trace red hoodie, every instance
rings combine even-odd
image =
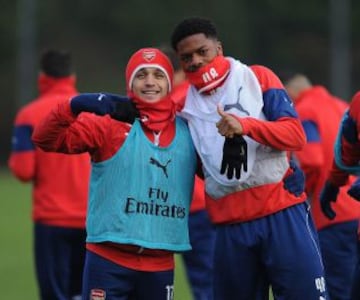
[[[47,114],[56,106],[77,94],[74,77],[67,77],[58,79],[43,75],[39,76],[39,86],[40,96],[36,99],[22,108],[18,113],[15,120],[12,148],[8,165],[13,174],[22,182],[33,182],[33,201],[32,216],[34,221],[49,225],[77,228],[84,228],[88,193],[88,185],[90,170],[90,159],[87,154],[75,155],[68,155],[56,153],[46,153],[35,147],[31,140],[32,131]]]
[[[318,138],[311,136],[307,131],[307,137],[308,141],[302,150],[296,153],[301,166],[304,171],[306,179],[306,190],[310,197],[312,208],[312,212],[317,228],[320,229],[331,225],[337,223],[353,220],[360,217],[360,203],[354,200],[346,193],[350,185],[348,184],[341,188],[336,202],[332,205],[336,213],[336,218],[330,221],[321,211],[319,198],[320,194],[332,165],[334,148],[333,148],[341,119],[348,106],[345,102],[333,96],[322,86],[315,86],[302,92],[295,102],[295,106],[300,118],[304,124],[310,122],[315,125],[318,131]]]

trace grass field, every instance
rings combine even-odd
[[[31,188],[30,184],[24,184],[19,182],[15,179],[5,170],[0,170],[0,237],[1,241],[0,254],[0,278],[1,294],[0,299],[23,300],[38,300],[37,288],[35,280],[33,258],[32,241],[31,202]],[[191,300],[192,298],[189,289],[188,283],[184,273],[181,259],[178,256],[176,261],[175,284],[175,300]]]

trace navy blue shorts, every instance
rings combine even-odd
[[[328,292],[331,299],[351,299],[351,292],[353,284],[354,275],[358,259],[358,237],[357,233],[358,225],[358,221],[352,221],[335,224],[327,227],[318,232],[322,256],[324,264]]]
[[[360,240],[358,240],[358,258],[355,271],[353,283],[352,292],[352,298],[350,299],[360,299]]]
[[[35,264],[40,297],[43,300],[68,299],[72,299],[72,297],[81,295],[82,281],[82,276],[85,258],[85,245],[86,233],[85,229],[76,229],[45,225],[36,223],[34,229]]]
[[[173,286],[174,276],[173,270],[166,271],[152,272],[138,271],[123,267],[108,260],[94,253],[87,251],[86,256],[83,281],[83,300],[134,300],[172,300],[174,296]]]
[[[262,293],[268,289],[270,283],[275,299],[310,300],[328,299],[325,283],[323,266],[318,241],[318,237],[309,211],[310,209],[307,203],[302,203],[283,210],[277,213],[252,221],[217,227],[215,252],[214,277],[214,300],[235,299],[239,300],[246,299],[261,299]]]
[[[200,299],[213,300],[213,261],[215,241],[215,229],[210,220],[207,212],[205,209],[189,214],[189,222],[190,242],[193,250],[184,252],[183,257],[187,275],[190,283],[192,292],[194,299]]]

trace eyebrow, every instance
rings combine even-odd
[[[147,74],[151,72],[150,71],[149,69],[154,69],[154,73],[160,73],[165,75],[165,74],[161,69],[154,67],[144,67],[137,71],[136,75],[139,74],[143,74],[143,73]]]
[[[186,52],[180,55],[181,57],[186,56],[192,55],[192,54],[205,49],[209,46],[206,45],[203,45],[190,52]]]

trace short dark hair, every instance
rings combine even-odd
[[[42,72],[49,76],[57,78],[70,76],[72,72],[72,67],[71,56],[70,52],[66,50],[61,50],[47,49],[42,52],[40,63],[40,67]]]
[[[171,36],[171,44],[172,48],[176,51],[177,49],[177,45],[180,41],[189,36],[194,34],[203,33],[206,37],[211,38],[218,39],[218,35],[216,27],[214,23],[210,20],[205,18],[199,17],[190,17],[181,21],[175,28]]]

